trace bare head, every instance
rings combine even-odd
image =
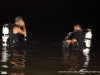
[[[77,23],[77,24],[74,25],[74,31],[78,30],[82,30],[81,25]]]
[[[19,16],[15,18],[15,24],[19,26],[20,26],[20,21],[23,19]]]

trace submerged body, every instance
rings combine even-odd
[[[72,33],[68,34],[67,38],[63,41],[63,46],[65,47],[66,45],[67,48],[70,47],[71,44],[71,47],[75,47],[74,48],[79,50],[83,50],[87,48],[87,42],[88,43],[87,41],[86,39],[87,39],[86,36],[87,32],[89,36],[93,34],[90,33],[91,30],[90,29],[84,30],[82,30],[80,25],[74,25],[74,32],[70,32]],[[88,40],[89,41],[91,41],[92,37],[90,37],[90,40]],[[90,47],[90,45],[91,43],[88,44]]]
[[[2,43],[3,46],[9,46],[9,45],[12,46],[19,43],[19,36],[20,34],[24,35],[25,38],[27,33],[26,32],[25,24],[23,20],[21,17],[18,17],[15,19],[15,23],[14,24],[10,24],[10,27],[8,23],[7,26],[6,25],[3,26],[3,36],[2,36],[2,41],[4,42]],[[7,38],[4,37],[9,36]],[[21,27],[23,28],[21,29]],[[7,31],[7,29],[9,30]],[[6,32],[4,32],[5,30]],[[6,29],[6,30],[5,29]]]
[[[19,41],[19,39],[20,33],[15,34],[14,35],[13,30],[16,25],[13,25],[15,26],[11,29],[10,33],[9,37],[10,36],[9,40],[10,42],[11,47],[13,45],[18,45]],[[17,27],[18,27],[18,26],[17,25]]]

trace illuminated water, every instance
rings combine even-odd
[[[27,38],[26,47],[24,43],[20,43],[22,44],[18,47],[12,48],[14,47],[0,47],[0,75],[79,75],[84,74],[82,71],[87,72],[89,73],[84,73],[87,75],[99,75],[100,73],[100,51],[98,49],[90,51],[88,50],[84,50],[83,52],[79,51],[74,51],[76,50],[71,51],[63,52],[62,43],[63,38],[62,37],[58,35],[59,36],[37,36],[29,37]]]

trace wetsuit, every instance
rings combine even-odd
[[[16,45],[18,45],[19,40],[19,36],[20,34],[19,33],[15,34],[13,32],[13,28],[16,26],[19,27],[16,25],[14,25],[14,26],[11,30],[9,36],[9,42],[11,46]]]
[[[85,33],[82,31],[75,31],[73,37],[73,39],[76,39],[78,41],[75,43],[78,48],[79,49],[80,49],[84,48],[85,50],[86,46],[86,45],[84,41],[85,37]]]

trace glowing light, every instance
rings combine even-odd
[[[1,74],[5,74],[3,75],[7,74],[7,71],[1,71]]]
[[[2,67],[7,68],[9,67],[6,65],[2,65]]]

